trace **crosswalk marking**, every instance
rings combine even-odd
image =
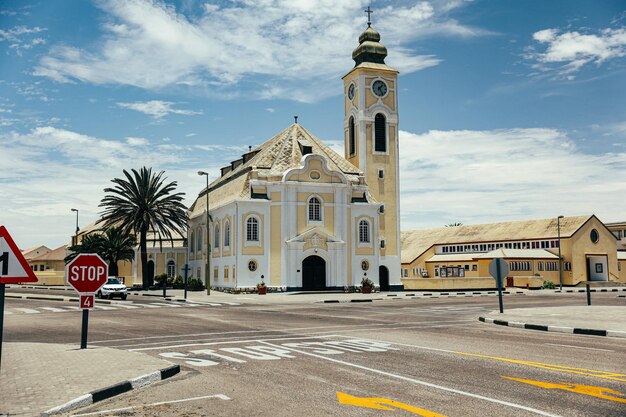
[[[161,306],[176,308],[178,308],[181,306],[179,305],[174,304],[160,303],[151,303],[153,304]]]
[[[154,309],[163,308],[176,308],[185,307],[189,308],[202,307],[219,307],[227,305],[239,305],[235,303],[174,303],[161,302],[151,303],[132,303],[114,303],[107,305],[96,304],[93,309],[107,311],[113,310],[132,309],[150,308]],[[80,307],[72,305],[65,305],[57,307],[39,306],[33,308],[15,307],[5,310],[5,315],[18,314],[58,313],[76,311],[81,311]]]
[[[36,314],[40,313],[40,311],[32,309],[26,308],[16,308],[18,307],[12,309],[17,310],[27,314]]]
[[[117,308],[108,306],[99,305],[95,305],[94,308],[102,310],[117,310]]]
[[[40,308],[47,311],[54,312],[65,312],[68,310],[61,309],[63,308],[49,307],[38,307]]]
[[[115,303],[116,307],[121,307],[127,309],[134,309],[141,308],[135,305],[127,304],[116,304]]]

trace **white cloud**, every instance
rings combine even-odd
[[[598,66],[608,61],[626,56],[626,28],[614,29],[608,28],[600,31],[596,34],[584,33],[573,31],[560,33],[559,29],[547,29],[539,31],[533,34],[533,39],[545,46],[545,50],[538,52],[532,47],[527,54],[527,58],[536,61],[534,68],[543,71],[555,70],[559,76],[569,80],[574,80],[576,72],[589,64],[594,64]]]
[[[198,115],[203,113],[198,111],[174,109],[172,106],[176,103],[166,101],[152,100],[153,101],[128,103],[117,103],[118,107],[137,111],[158,119],[165,117],[169,114],[188,115]]]
[[[131,146],[139,146],[137,147],[145,146],[149,145],[149,141],[147,139],[140,137],[127,137],[126,140],[127,144]]]
[[[40,62],[34,73],[61,82],[81,81],[98,84],[123,84],[153,90],[176,86],[191,89],[195,92],[230,98],[240,93],[238,86],[249,96],[260,98],[277,97],[309,101],[336,94],[336,88],[320,88],[323,80],[335,79],[349,68],[351,51],[357,46],[358,35],[366,26],[361,12],[368,3],[364,0],[324,0],[315,2],[286,0],[244,1],[206,5],[201,16],[188,16],[161,1],[133,0],[110,0],[99,3],[110,19],[102,26],[105,34],[99,47],[89,51],[66,45],[56,45]],[[387,61],[405,74],[438,64],[437,57],[420,55],[409,49],[408,45],[417,38],[436,33],[459,37],[479,36],[487,32],[463,25],[447,17],[446,12],[463,4],[452,2],[438,8],[437,3],[421,2],[412,6],[389,6],[375,12],[374,26],[382,33],[382,41],[392,52]],[[317,80],[315,87],[301,80]]]
[[[186,204],[191,204],[204,182],[195,175],[199,168],[217,174],[225,160],[235,159],[241,152],[235,152],[228,147],[214,147],[211,153],[192,146],[134,146],[129,142],[140,143],[143,138],[127,138],[119,140],[98,138],[72,131],[46,126],[24,133],[0,133],[0,177],[4,183],[0,190],[0,211],[3,223],[11,233],[19,246],[24,247],[45,244],[56,247],[68,242],[74,230],[74,214],[69,211],[72,206],[80,210],[80,225],[84,226],[95,220],[101,209],[97,206],[104,195],[103,189],[111,185],[110,180],[123,175],[122,170],[150,166],[156,171],[165,170],[170,181],[179,181],[179,191],[186,192]]]
[[[531,128],[484,131],[432,131],[419,135],[400,131],[401,208],[403,229],[437,227],[455,221],[467,224],[531,218],[545,218],[561,214],[568,215],[595,214],[605,221],[623,220],[623,196],[626,192],[626,152],[618,153],[587,154],[579,150],[565,132],[554,129]]]
[[[0,42],[9,42],[9,49],[13,49],[16,53],[21,56],[23,50],[27,50],[39,45],[45,44],[46,42],[44,38],[40,37],[31,37],[34,35],[47,30],[45,28],[37,27],[16,26],[6,30],[0,29]]]

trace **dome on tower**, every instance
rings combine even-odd
[[[359,36],[359,46],[352,52],[352,57],[355,62],[355,67],[362,63],[367,62],[381,64],[385,64],[384,60],[387,55],[387,50],[385,46],[379,42],[380,40],[380,34],[370,26]]]

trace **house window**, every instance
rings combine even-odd
[[[253,272],[257,270],[257,262],[254,260],[250,260],[248,263],[248,267],[249,271]]]
[[[225,223],[224,238],[224,245],[225,247],[229,247],[230,245],[230,224],[228,221]]]
[[[249,217],[247,221],[246,234],[246,240],[250,242],[258,242],[259,240],[259,223],[257,219],[253,217]]]
[[[571,271],[571,262],[564,262],[563,265],[563,270],[566,271]]]
[[[386,140],[387,142],[386,133],[386,119],[384,115],[378,112],[375,117],[375,152],[387,152],[386,145]]]
[[[320,201],[317,197],[313,197],[309,199],[308,210],[308,217],[309,221],[321,221],[321,205]]]
[[[170,278],[174,278],[175,276],[176,270],[175,261],[173,260],[169,260],[167,263],[167,277]]]
[[[220,244],[220,229],[219,224],[215,224],[214,229],[214,248],[217,249],[219,248]]]
[[[228,279],[229,274],[229,270],[228,266],[224,266],[224,272],[223,270],[224,278],[227,279]]]
[[[404,268],[406,269],[403,269],[403,277],[406,277],[404,278],[408,277],[408,269]]]
[[[359,224],[359,242],[362,243],[370,243],[370,231],[369,222],[365,220],[361,220]]]
[[[472,271],[476,271],[478,270],[477,265],[473,264],[475,265],[472,265]]]
[[[355,137],[355,126],[354,117],[351,116],[349,120],[349,155],[351,156],[355,155],[356,144]]]

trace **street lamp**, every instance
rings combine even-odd
[[[558,243],[558,247],[559,269],[559,288],[562,293],[562,283],[563,279],[562,274],[562,270],[561,247],[560,226],[560,219],[564,218],[564,216],[560,214],[557,218],[557,223]]]
[[[207,215],[206,220],[206,243],[207,255],[206,262],[205,281],[207,289],[207,295],[210,295],[210,259],[211,253],[210,249],[209,220],[210,219],[209,212],[209,188],[208,173],[203,171],[199,171],[196,173],[200,176],[206,176],[206,211]]]
[[[79,210],[74,208],[71,208],[71,211],[76,212],[76,227],[74,241],[74,245],[78,244],[77,238],[78,232],[79,234],[78,216]]]

